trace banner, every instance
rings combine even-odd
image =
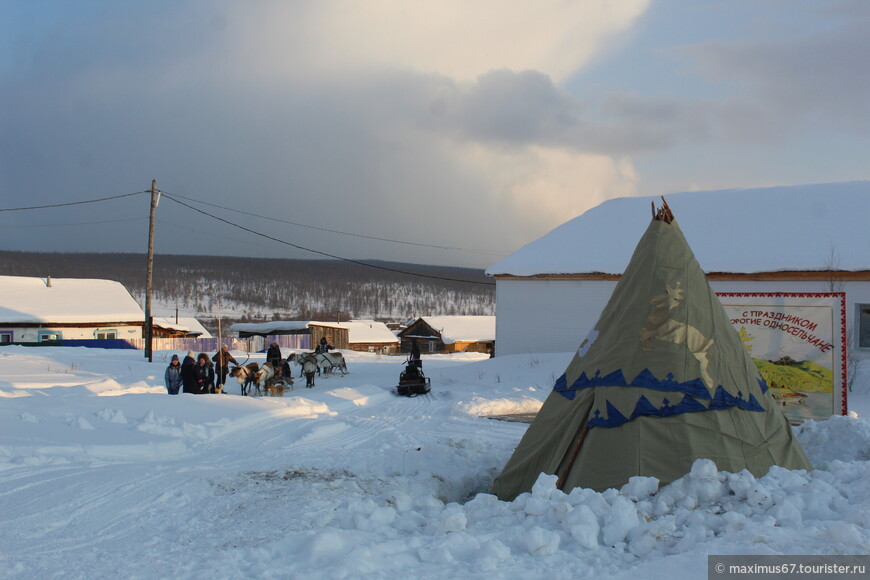
[[[717,293],[733,325],[762,375],[776,400],[780,403],[787,418],[794,423],[809,419],[824,420],[835,414],[845,415],[847,410],[847,356],[845,292],[825,293]]]

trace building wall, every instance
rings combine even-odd
[[[448,352],[469,352],[488,353],[493,346],[493,341],[455,341],[454,343],[447,345],[445,351]]]
[[[399,350],[399,343],[364,343],[360,342],[358,343],[349,343],[350,350],[364,352],[380,352],[383,354],[393,354]]]
[[[543,280],[512,280],[496,279],[496,303],[497,307],[495,348],[497,356],[538,352],[569,352],[575,350],[597,320],[616,283],[611,281]]]
[[[62,339],[77,340],[83,339],[85,340],[94,339],[98,330],[116,330],[118,339],[143,339],[142,326],[115,325],[83,326],[53,326],[49,325],[42,327],[14,327],[4,326],[0,322],[0,333],[11,333],[11,341],[18,343],[23,342],[32,343],[39,342],[40,332],[55,332],[60,334]]]
[[[496,337],[496,352],[497,356],[538,352],[569,352],[575,350],[597,321],[615,286],[616,281],[596,280],[530,280],[496,279],[497,314]],[[827,282],[773,281],[712,281],[711,286],[715,292],[820,292],[841,291],[846,292],[847,331],[853,336],[858,336],[859,304],[870,305],[870,282],[865,281],[837,283],[833,289]],[[859,348],[855,345],[850,345],[851,352],[861,358],[870,358],[870,348]]]

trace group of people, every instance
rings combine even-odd
[[[239,364],[229,351],[228,346],[224,345],[211,359],[206,353],[201,353],[195,357],[193,351],[189,351],[182,362],[177,355],[173,355],[170,363],[165,372],[165,385],[170,395],[176,395],[180,392],[195,394],[221,393],[226,382],[226,378],[230,371],[229,363]],[[276,369],[281,369],[289,376],[290,372],[289,363],[283,360],[278,342],[273,342],[269,347],[266,354],[266,360]],[[334,348],[323,336],[315,349],[315,353],[327,353]]]
[[[221,393],[230,370],[229,363],[239,364],[229,351],[228,346],[224,345],[211,359],[206,353],[201,353],[195,357],[193,351],[188,351],[182,362],[177,355],[173,355],[170,363],[165,372],[165,385],[170,395],[176,395],[180,392],[195,394]]]

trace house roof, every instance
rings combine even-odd
[[[378,343],[391,344],[400,342],[397,337],[383,322],[379,322],[372,320],[354,320],[347,322],[337,323],[342,327],[348,329],[349,334],[348,343]]]
[[[0,276],[0,323],[100,323],[119,322],[144,323],[144,313],[142,309],[124,286],[117,281],[93,279],[51,278],[49,286],[47,279],[34,277]]]
[[[154,325],[162,328],[187,332],[192,336],[196,336],[202,338],[210,338],[213,336],[202,325],[196,318],[190,317],[179,317],[177,324],[174,320],[174,317],[170,318],[160,317],[154,317]]]
[[[336,328],[343,328],[339,323],[335,323],[312,321],[272,321],[261,323],[234,323],[230,328],[230,332],[243,332],[253,334],[261,334],[266,335],[297,331],[306,329],[313,325]]]
[[[495,341],[495,316],[425,316],[420,318],[433,329],[439,332],[444,343],[450,344],[460,341],[466,342]]]
[[[870,181],[746,189],[738,189],[670,194],[665,197],[704,271],[735,273],[829,270],[857,271],[870,270],[870,238],[867,234],[867,218],[870,214]],[[651,202],[660,202],[659,196],[610,199],[558,227],[487,269],[487,275],[535,276],[543,274],[622,273],[633,254],[637,231],[642,230],[651,219]]]

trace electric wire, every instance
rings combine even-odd
[[[150,193],[150,191],[140,191],[136,192],[94,199],[63,203],[24,207],[12,208],[0,208],[0,212],[22,211],[27,210],[43,209],[78,205],[101,202],[129,197],[146,193]]]
[[[237,228],[267,239],[292,247],[330,258],[358,265],[363,267],[372,268],[407,275],[425,278],[489,286],[493,286],[496,284],[489,282],[475,281],[431,275],[407,271],[368,263],[317,250],[289,242],[257,231],[220,217],[188,204],[162,190],[161,192],[164,197],[182,206]]]
[[[141,221],[148,221],[148,217],[143,217],[141,218],[132,218],[113,220],[107,220],[83,222],[72,222],[49,224],[38,224],[16,225],[2,225],[2,229],[17,229],[21,228],[26,229],[49,227],[66,227],[84,225],[95,225]]]
[[[504,257],[506,253],[480,249],[453,247],[400,240],[347,232],[305,224],[288,220],[267,216],[223,206],[174,193],[161,190],[162,194],[170,194],[176,197],[204,205],[262,219],[314,230],[360,238],[399,244],[438,249],[476,253]]]

